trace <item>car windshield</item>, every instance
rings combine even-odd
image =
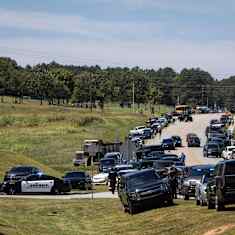
[[[235,162],[230,162],[226,164],[225,171],[225,175],[235,175]]]
[[[104,166],[108,166],[116,164],[115,163],[114,159],[104,159],[100,161],[100,164]]]
[[[14,167],[16,168],[12,168],[10,171],[10,173],[18,173],[31,172],[32,170],[32,168],[30,167]]]
[[[70,172],[66,174],[65,177],[65,178],[69,178],[72,177],[70,178],[76,177],[81,178],[85,176],[85,172]]]
[[[160,177],[153,171],[148,171],[146,172],[141,173],[143,174],[134,175],[134,176],[129,178],[128,183],[128,187],[130,187],[130,189],[134,189],[149,184],[155,183]]]
[[[191,168],[190,172],[189,173],[190,176],[200,176],[204,175],[204,174],[209,172],[214,170],[212,169],[214,168]]]
[[[173,161],[162,161],[160,162],[156,162],[154,166],[156,167],[154,168],[161,169],[159,168],[164,168],[172,166],[174,163]]]
[[[172,139],[163,139],[163,143],[172,143]]]
[[[209,144],[208,147],[208,149],[218,149],[218,145],[214,144]]]

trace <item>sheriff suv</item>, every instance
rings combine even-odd
[[[126,212],[128,210],[130,214],[134,214],[139,207],[144,207],[157,204],[166,202],[169,205],[173,204],[173,200],[169,184],[162,179],[160,177],[153,169],[148,169],[126,174],[121,176],[118,189],[118,194],[121,201]]]
[[[213,178],[207,185],[207,189],[206,187],[207,193],[208,209],[211,209],[216,208],[217,211],[220,211],[224,209],[225,205],[230,204],[235,204],[235,160],[225,160],[227,161],[222,161],[217,164],[215,168],[215,173]]]

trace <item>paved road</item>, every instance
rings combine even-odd
[[[36,199],[53,200],[62,200],[81,199],[92,199],[92,194],[90,193],[85,194],[71,193],[72,194],[60,195],[0,195],[0,200],[1,198],[5,198],[24,199]],[[111,192],[101,192],[99,193],[94,193],[93,196],[94,199],[98,199],[100,198],[107,199],[112,198],[110,199],[118,198],[117,191],[113,196]]]
[[[222,159],[218,158],[204,158],[203,155],[202,147],[198,148],[192,147],[188,148],[186,142],[186,135],[189,133],[196,133],[200,139],[201,141],[201,146],[203,146],[204,145],[206,141],[205,130],[209,123],[211,119],[219,119],[222,114],[199,114],[197,115],[193,115],[193,122],[181,122],[177,121],[173,124],[170,125],[165,129],[162,132],[161,138],[173,136],[171,135],[178,135],[182,137],[184,147],[178,148],[174,151],[170,151],[173,153],[177,153],[178,154],[182,152],[186,155],[186,165],[202,164],[211,163],[213,164]],[[153,139],[148,142],[148,144],[153,144],[160,143],[160,140],[159,135]]]

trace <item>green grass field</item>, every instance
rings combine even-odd
[[[12,104],[8,98],[6,103],[0,103],[0,166],[0,177],[11,165],[20,164],[31,164],[40,166],[55,175],[61,175],[66,171],[73,170],[72,160],[76,150],[81,150],[84,139],[102,139],[106,141],[113,141],[117,139],[123,140],[130,129],[137,125],[143,124],[149,115],[147,111],[144,113],[133,113],[131,109],[126,108],[122,109],[116,104],[108,104],[104,111],[96,110],[92,112],[88,109],[81,109],[59,106],[49,106],[45,104],[41,106],[37,101],[25,101],[24,104]],[[8,158],[14,160],[11,162],[6,160],[10,154],[12,156],[17,156],[15,160],[14,157]],[[162,106],[161,111],[168,110]]]
[[[70,234],[88,235],[92,234],[97,235],[115,234],[140,235],[144,234],[163,235],[174,235],[178,234],[193,235],[202,235],[209,231],[209,232],[225,230],[221,233],[210,233],[207,235],[225,234],[230,235],[235,234],[235,213],[231,210],[219,213],[214,210],[209,210],[205,207],[196,207],[192,201],[187,202],[180,200],[176,200],[176,205],[172,207],[152,209],[132,216],[123,212],[121,205],[118,199],[101,199],[92,201],[87,199],[68,201],[27,200],[19,199],[0,199],[0,234],[20,234],[24,235],[33,234],[65,234],[72,235]]]

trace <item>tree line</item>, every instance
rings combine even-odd
[[[158,104],[175,105],[178,103],[182,104],[214,106],[215,102],[219,106],[231,108],[235,100],[235,76],[223,79],[219,81],[212,77],[207,71],[197,68],[184,69],[179,73],[168,67],[156,70],[152,69],[142,69],[138,67],[130,68],[112,67],[103,68],[97,66],[86,66],[62,65],[55,62],[38,64],[34,66],[28,65],[24,67],[18,65],[16,61],[10,58],[0,57],[0,90],[1,102],[4,102],[4,96],[13,96],[16,103],[22,103],[25,96],[35,99],[39,99],[42,105],[46,101],[49,105],[56,104],[62,104],[75,103],[73,104],[93,103],[98,102],[102,108],[107,102],[131,103],[133,98],[133,90],[134,92],[134,99],[137,104],[147,104],[151,105]]]

